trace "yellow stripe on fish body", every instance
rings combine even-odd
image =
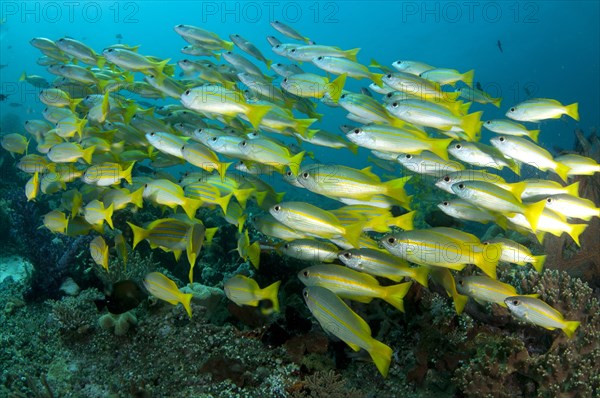
[[[525,163],[538,169],[543,171],[552,170],[566,182],[568,177],[569,167],[554,160],[550,152],[532,142],[521,137],[511,136],[500,136],[490,139],[491,144],[506,156],[518,161]]]
[[[262,233],[270,237],[288,241],[305,238],[306,235],[291,228],[279,222],[271,214],[263,214],[265,215],[255,216],[252,220],[253,225]]]
[[[94,146],[85,149],[79,144],[71,142],[65,142],[53,146],[47,151],[47,156],[52,162],[59,163],[71,163],[76,161],[81,158],[87,163],[92,163],[92,158],[95,148]]]
[[[485,209],[501,213],[509,213],[514,212],[522,214],[526,217],[534,232],[537,228],[538,221],[545,207],[545,201],[529,204],[522,204],[520,198],[520,194],[515,195],[514,192],[518,190],[522,191],[524,184],[520,183],[522,186],[515,184],[512,192],[487,182],[481,181],[464,181],[452,185],[452,189],[455,194],[461,198],[467,201]]]
[[[335,261],[339,249],[335,244],[320,241],[313,239],[297,239],[276,245],[276,250],[285,255],[296,259],[320,263],[322,262],[327,263]]]
[[[152,295],[171,304],[176,305],[180,303],[183,305],[189,317],[192,318],[192,312],[190,304],[193,294],[185,294],[179,291],[175,282],[159,272],[153,272],[146,275],[143,282],[145,287],[148,291]]]
[[[321,98],[327,93],[333,101],[337,102],[342,94],[342,91],[347,77],[344,73],[332,81],[324,77],[310,73],[302,73],[300,74],[292,75],[283,79],[281,86],[283,89],[291,94],[306,98]]]
[[[448,147],[448,152],[456,158],[462,161],[478,167],[488,167],[501,170],[506,166],[516,174],[520,176],[520,165],[510,158],[506,158],[497,148],[477,142],[460,141],[453,144]]]
[[[54,169],[54,165],[49,162],[45,157],[39,155],[33,154],[29,154],[21,157],[16,165],[18,169],[26,173],[33,174],[37,172],[40,173],[44,173],[50,169]]]
[[[108,261],[109,257],[108,252],[109,248],[102,236],[98,236],[90,242],[90,254],[92,258],[96,264],[102,267],[108,272]]]
[[[25,193],[28,201],[36,199],[37,196],[39,192],[40,186],[39,177],[39,173],[35,172],[33,176],[29,179],[25,186]]]
[[[3,135],[0,141],[2,148],[12,153],[22,154],[26,152],[28,147],[29,141],[26,137],[20,134],[13,133]]]
[[[408,198],[404,186],[410,178],[405,177],[385,182],[381,182],[378,176],[377,176],[370,171],[370,167],[361,170],[339,165],[312,165],[302,170],[297,181],[310,191],[331,197],[340,198],[351,198],[361,200],[368,200],[379,194],[383,194],[391,197],[403,202],[408,202]]]
[[[429,138],[426,134],[415,128],[410,127],[409,123],[403,128],[396,128],[391,126],[369,125],[354,129],[349,131],[346,135],[349,140],[362,147],[374,150],[396,153],[400,153],[419,154],[425,150],[429,151],[439,156],[444,160],[448,160],[448,153],[447,149],[452,141],[452,138],[442,139],[437,139]]]
[[[158,204],[165,205],[173,209],[178,206],[182,207],[190,219],[194,218],[196,212],[202,204],[202,202],[198,200],[185,197],[184,192],[182,187],[166,179],[158,179],[145,184],[145,187],[143,196],[153,201]]]
[[[382,104],[373,98],[363,94],[353,93],[348,92],[341,95],[337,104],[352,114],[374,123],[381,123],[394,125],[398,124],[401,128],[405,123],[390,116]]]
[[[62,234],[66,233],[67,226],[68,224],[68,220],[64,213],[57,210],[53,210],[43,216],[43,223],[46,228],[53,232],[62,233]]]
[[[428,127],[436,128],[446,132],[456,128],[462,129],[469,141],[478,141],[480,133],[481,125],[480,119],[482,112],[476,112],[462,116],[456,115],[446,107],[424,100],[413,100],[409,99],[395,102],[388,105],[386,109],[393,115],[407,122]]]
[[[571,224],[565,221],[563,216],[558,215],[553,211],[549,209],[544,209],[539,219],[536,230],[533,229],[530,223],[523,214],[515,214],[507,217],[510,226],[515,226],[529,232],[535,233],[539,241],[543,243],[543,233],[547,232],[558,237],[562,235],[562,233],[567,233],[575,242],[580,247],[579,236],[583,233],[589,224]]]
[[[381,374],[385,377],[387,376],[392,354],[391,348],[371,337],[371,330],[367,323],[359,316],[335,294],[328,289],[318,286],[308,286],[303,291],[303,296],[308,307],[311,312],[325,331],[334,335],[350,346],[355,352],[361,348],[365,349],[370,355]]]
[[[112,205],[105,207],[101,201],[97,200],[93,200],[86,205],[83,210],[85,219],[89,224],[102,226],[104,220],[113,230],[112,214],[113,216],[113,209]]]
[[[125,179],[130,185],[132,182],[132,177],[131,175],[135,162],[132,162],[125,170],[120,163],[110,163],[108,162],[90,166],[83,175],[82,180],[87,184],[93,184],[99,186],[105,186],[116,185],[120,183],[121,179]]]
[[[263,117],[271,110],[271,106],[267,105],[255,105],[249,104],[244,100],[242,95],[234,91],[229,90],[221,86],[211,84],[186,90],[181,97],[181,101],[187,108],[201,112],[206,112],[228,116],[236,116],[240,114],[246,115],[254,128],[258,128],[258,126]]]
[[[321,264],[306,268],[298,273],[299,279],[307,286],[320,286],[328,289],[341,297],[361,302],[368,303],[374,298],[379,298],[384,300],[399,310],[404,312],[404,306],[403,299],[413,282],[383,287],[379,285],[379,283],[373,276],[347,268],[343,266],[332,264]]]
[[[495,119],[497,120],[488,120],[484,122],[483,127],[495,133],[504,135],[525,136],[531,138],[534,142],[538,143],[538,137],[540,130],[529,130],[523,125],[510,120]]]
[[[600,173],[600,164],[593,159],[583,156],[575,154],[566,154],[555,158],[555,161],[566,166],[570,168],[567,174],[570,175],[592,175],[596,173]]]
[[[148,240],[151,246],[156,247],[160,247],[180,251],[185,250],[186,244],[186,236],[191,224],[174,218],[157,219],[149,224],[144,229],[128,222],[128,224],[131,228],[134,236],[132,248],[134,248],[143,240]]]
[[[262,289],[261,289],[256,281],[248,277],[241,275],[237,275],[224,282],[224,289],[226,297],[238,305],[246,305],[256,307],[258,306],[261,300],[270,300],[272,304],[272,311],[263,310],[263,313],[273,312],[279,312],[278,289],[281,281],[278,281]]]
[[[596,207],[593,201],[585,198],[574,197],[568,194],[558,194],[550,196],[546,200],[546,208],[554,211],[568,218],[576,218],[589,221],[594,217],[600,217],[600,208]]]
[[[361,223],[346,226],[342,226],[337,217],[330,212],[321,209],[313,205],[302,202],[285,202],[272,206],[269,211],[274,218],[291,228],[303,232],[316,236],[325,238],[342,237],[346,238],[352,245],[357,246],[362,231],[362,227]]]
[[[447,192],[452,194],[454,193],[451,188],[453,184],[465,181],[483,181],[495,184],[502,187],[506,182],[502,177],[484,170],[466,169],[448,173],[440,177],[440,179],[434,184],[439,188]]]
[[[397,282],[401,281],[405,277],[410,277],[427,288],[428,282],[429,267],[410,267],[407,261],[398,257],[392,255],[387,252],[380,249],[373,249],[361,247],[360,249],[355,249],[345,250],[338,253],[338,258],[349,268],[372,275],[384,277]]]
[[[209,172],[217,170],[222,178],[224,178],[227,169],[232,163],[225,163],[221,162],[216,154],[204,145],[192,143],[186,143],[181,149],[182,156],[189,163]]]
[[[208,205],[219,205],[223,211],[223,215],[227,213],[227,208],[230,200],[233,195],[233,192],[223,196],[218,188],[210,184],[202,182],[196,182],[187,185],[184,189],[185,194],[190,198],[197,199]]]
[[[286,166],[289,167],[293,174],[297,175],[304,156],[305,152],[301,152],[293,156],[287,148],[267,139],[259,138],[240,141],[239,145],[241,150],[249,160],[255,161],[260,163],[272,165],[276,169],[280,169],[282,174]]]
[[[410,171],[415,173],[439,177],[449,173],[462,171],[466,168],[461,163],[454,161],[448,161],[429,151],[423,151],[419,154],[399,154],[396,159],[400,164]]]
[[[535,179],[529,179],[523,181],[525,185],[524,189],[520,196],[522,200],[527,200],[544,199],[549,196],[561,194],[567,194],[573,197],[579,197],[579,181],[567,186],[564,186],[556,181]]]
[[[132,192],[127,189],[123,188],[115,188],[110,190],[104,194],[102,199],[106,205],[113,205],[113,210],[115,211],[124,209],[129,203],[134,204],[138,208],[143,208],[143,187],[142,187]]]
[[[160,151],[167,154],[174,156],[178,158],[183,159],[182,148],[186,143],[186,139],[166,132],[151,132],[146,134],[146,138],[150,143],[153,146]]]
[[[495,277],[495,272],[498,260],[498,258],[489,258],[480,251],[473,248],[473,242],[462,242],[428,230],[414,230],[384,236],[380,241],[387,250],[394,255],[420,265],[430,265],[448,268],[456,270],[462,270],[468,264],[474,264],[491,276]]]
[[[517,295],[516,289],[512,286],[486,276],[471,276],[467,277],[461,277],[457,278],[456,283],[457,290],[462,294],[473,298],[479,302],[488,302],[495,303],[501,306],[506,307],[504,300],[508,297]],[[530,297],[538,297],[540,294],[535,294]]]
[[[546,255],[533,255],[527,247],[512,240],[504,238],[494,238],[482,243],[485,244],[490,243],[501,244],[501,255],[500,260],[509,263],[524,266],[529,263],[535,268],[538,273],[542,272],[544,264],[546,260]]]
[[[554,99],[538,98],[533,98],[522,102],[510,108],[506,114],[506,116],[514,120],[534,122],[547,119],[555,119],[559,118],[563,115],[567,115],[576,120],[579,121],[578,103],[574,103],[566,106]]]
[[[441,85],[450,84],[448,85],[453,85],[457,82],[460,81],[464,82],[467,86],[472,87],[474,75],[474,71],[470,70],[464,73],[460,73],[458,70],[446,68],[434,68],[436,69],[431,69],[420,74],[421,77],[431,81],[433,81]]]
[[[567,321],[560,312],[541,300],[533,297],[521,296],[514,296],[505,298],[505,303],[513,315],[520,319],[543,327],[550,330],[561,329],[569,338],[573,337],[575,332],[580,325],[580,321]]]

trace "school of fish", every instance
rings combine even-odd
[[[26,121],[23,132],[3,135],[1,146],[18,158],[16,166],[31,177],[24,188],[28,200],[38,200],[45,195],[60,199],[60,207],[43,216],[43,225],[54,233],[72,236],[94,233],[89,252],[93,261],[108,272],[111,252],[126,262],[128,252],[142,242],[173,254],[177,261],[185,251],[189,265],[190,284],[201,249],[219,230],[207,227],[196,217],[198,208],[209,207],[238,228],[237,249],[241,258],[259,269],[261,243],[249,241],[248,224],[271,239],[272,248],[283,255],[306,261],[309,266],[298,272],[307,306],[322,328],[347,343],[353,350],[366,349],[382,375],[387,376],[393,350],[373,337],[369,326],[348,304],[347,300],[367,303],[377,298],[404,312],[403,299],[414,282],[427,287],[430,279],[444,288],[460,315],[468,298],[505,306],[517,318],[551,330],[561,328],[570,338],[579,326],[533,295],[520,295],[514,287],[495,279],[498,262],[532,267],[542,273],[545,257],[510,239],[499,238],[484,242],[473,234],[447,227],[414,229],[411,205],[411,176],[417,174],[440,190],[439,210],[459,220],[497,224],[504,229],[535,234],[541,242],[546,234],[568,234],[577,244],[591,217],[600,217],[600,208],[578,195],[578,183],[569,184],[569,176],[600,173],[597,161],[576,154],[554,157],[537,143],[540,132],[526,124],[564,116],[579,120],[577,103],[564,105],[554,99],[533,98],[508,108],[505,119],[482,121],[483,110],[471,111],[471,105],[501,107],[501,100],[473,86],[474,72],[432,66],[420,61],[398,60],[387,67],[374,60],[367,66],[357,61],[358,50],[317,44],[281,21],[270,23],[285,41],[267,36],[272,52],[281,60],[273,62],[253,43],[234,33],[226,41],[214,33],[192,25],[175,25],[174,30],[187,43],[178,62],[143,54],[140,48],[117,43],[98,53],[80,41],[67,37],[56,40],[38,37],[29,42],[43,54],[38,61],[55,79],[23,73],[20,79],[40,89],[39,98],[46,107],[39,119]],[[333,162],[322,164],[310,159],[303,143],[349,151],[332,159],[344,159],[360,147],[370,151],[373,165],[390,170],[399,163],[406,174],[383,181],[371,168],[357,169]],[[266,299],[272,305],[262,311],[266,314],[279,311],[278,290],[281,280],[263,289],[249,277],[238,274],[223,284],[227,297],[239,305],[257,306]],[[111,231],[115,212],[151,205],[165,209],[164,217],[141,226],[129,222],[134,242],[126,242],[121,231]],[[287,200],[261,177],[277,175],[293,186],[341,202],[337,209],[327,210],[314,203]],[[174,305],[181,303],[191,318],[190,295],[180,292],[174,281],[154,271],[143,282],[151,294]],[[562,180],[532,179],[509,183],[492,169],[519,176],[524,165],[556,174]],[[318,127],[331,106],[345,110],[352,125],[341,125],[342,135]],[[355,93],[344,88],[351,79],[369,81],[369,88]],[[472,263],[482,272],[467,277],[456,273]],[[250,217],[246,209],[251,201],[264,212]],[[169,168],[183,165],[192,170],[179,177]],[[480,141],[482,127],[494,134],[487,144]],[[153,102],[168,99],[167,106]]]

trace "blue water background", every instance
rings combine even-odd
[[[474,104],[473,110],[484,109],[484,119],[501,118],[509,107],[527,98],[525,87],[536,97],[554,98],[565,104],[579,102],[581,118],[579,123],[568,118],[541,122],[540,144],[550,149],[555,146],[571,148],[574,141],[573,129],[579,126],[586,131],[599,126],[600,102],[600,3],[596,1],[503,2],[434,2],[354,1],[332,2],[150,2],[19,2],[3,1],[0,34],[0,63],[9,65],[0,71],[1,92],[11,94],[8,101],[0,103],[0,119],[12,112],[23,119],[36,118],[43,107],[36,98],[36,89],[17,82],[22,71],[49,77],[53,77],[34,62],[41,54],[27,42],[33,37],[47,37],[55,40],[65,35],[83,41],[99,52],[106,46],[116,43],[115,34],[122,34],[124,43],[141,46],[140,53],[179,60],[188,57],[178,51],[186,44],[172,29],[179,23],[195,25],[214,31],[227,40],[228,34],[239,33],[254,43],[270,58],[278,62],[287,62],[271,52],[265,36],[274,35],[284,42],[291,42],[269,26],[269,20],[278,19],[294,27],[320,44],[334,45],[346,49],[361,47],[358,60],[367,65],[372,58],[387,66],[397,59],[417,60],[441,67],[449,67],[464,71],[474,68],[476,81],[492,94],[504,98],[501,108]],[[364,149],[357,158],[348,152],[306,146],[320,158],[360,167],[368,165]],[[321,105],[319,110],[327,115],[318,126],[337,133],[339,124],[350,123],[341,109],[328,109]],[[357,90],[369,82],[349,80],[346,89]],[[21,108],[9,107],[10,102],[25,103]],[[323,73],[305,63],[305,70]],[[490,133],[484,132],[483,142],[487,142]],[[503,52],[497,47],[498,39],[502,42]]]

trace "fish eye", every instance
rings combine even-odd
[[[305,298],[308,298],[308,291],[304,291],[303,294]]]
[[[408,154],[406,155],[405,156],[406,159],[411,159],[412,157],[412,155]]]
[[[239,38],[240,36],[237,34],[236,34],[232,36],[237,37]]]
[[[279,205],[275,205],[273,208],[274,211],[279,212],[281,210],[281,206]]]
[[[286,78],[282,80],[284,81],[282,82],[286,82],[289,80]]]
[[[343,96],[342,94],[340,98],[343,99],[346,97],[346,94],[343,94]]]
[[[303,271],[303,276],[308,277],[309,276],[309,272],[307,271]]]
[[[185,148],[185,146],[182,146],[181,148],[182,152]]]
[[[547,198],[547,203],[551,203],[553,201],[552,198]]]
[[[391,79],[392,78],[392,74],[387,74],[386,77],[387,79]]]
[[[461,144],[456,144],[455,147],[457,149],[461,149],[462,145],[461,147]]]
[[[485,124],[490,125],[492,123],[491,120],[489,120],[485,122],[487,123]]]
[[[396,102],[395,101],[392,105],[393,108],[397,108],[398,107],[398,103]]]
[[[241,144],[244,148],[247,144],[247,142],[246,141],[242,141]]]
[[[396,242],[396,238],[392,237],[389,237],[387,240],[389,244],[394,244]]]
[[[448,176],[446,176],[442,179],[446,182],[449,182],[450,181],[450,177]]]
[[[343,253],[343,256],[347,259],[348,259],[352,258],[352,254],[350,252],[347,252]]]
[[[357,128],[358,129],[356,129],[353,131],[355,134],[359,134],[361,130]]]
[[[110,53],[111,52],[113,52],[113,50],[114,49],[110,48],[106,51]]]
[[[323,56],[320,56],[316,59],[319,60],[323,60]]]
[[[463,286],[464,285],[464,281],[461,279],[459,279],[458,282],[459,285]]]
[[[146,189],[148,186],[147,182],[144,186]]]
[[[289,245],[287,242],[285,245],[284,243],[284,248],[287,249],[289,249]]]
[[[296,51],[295,47],[293,50],[292,48],[290,52],[293,52],[291,53],[296,52]]]
[[[185,95],[189,95],[190,93],[190,89],[189,89],[185,91]]]
[[[459,190],[460,189],[464,189],[465,187],[465,185],[461,183],[459,184],[458,185]]]
[[[513,306],[514,304],[515,306],[519,305],[519,301],[517,300],[513,300],[512,304],[513,302]]]
[[[309,177],[309,173],[308,172],[304,172],[303,174],[302,172],[302,177],[306,179]]]
[[[499,137],[499,141],[502,142],[506,141],[505,140],[505,137]]]
[[[280,44],[278,44],[273,47],[275,48],[280,48]]]
[[[149,136],[153,136],[151,137],[155,136],[155,132],[153,132],[149,134],[151,135]]]
[[[450,203],[447,201],[445,201],[441,203],[445,206],[448,206]]]
[[[515,109],[513,106],[511,109],[510,107],[510,112],[514,112],[515,110]]]
[[[212,136],[211,141],[216,142],[217,141],[217,137],[213,137]]]

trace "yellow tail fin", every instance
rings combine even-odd
[[[449,160],[447,149],[449,144],[454,140],[451,138],[447,139],[431,139],[429,151],[437,155],[443,159],[447,161]]]
[[[554,170],[557,175],[559,175],[564,182],[567,182],[568,178],[568,173],[571,169],[571,168],[557,161],[557,165],[555,170]]]
[[[343,237],[354,247],[359,247],[359,243],[363,228],[363,221],[357,223],[344,226],[345,230]]]
[[[576,197],[579,197],[579,181],[576,182],[566,187],[566,190],[568,194]]]
[[[189,198],[186,198],[181,206],[185,212],[187,216],[191,219],[194,219],[195,215],[197,211],[202,205],[202,201],[200,200],[193,199]]]
[[[412,281],[396,285],[389,286],[384,288],[385,295],[381,298],[393,306],[400,311],[404,313],[404,304],[403,299],[406,295],[412,285]]]
[[[540,130],[529,130],[529,136],[533,141],[537,143],[538,142],[538,138],[539,136]]]
[[[328,92],[333,102],[336,103],[338,102],[340,97],[342,94],[344,85],[345,85],[347,75],[344,73],[328,84],[327,88],[327,92]]]
[[[96,148],[96,146],[90,146],[90,147],[83,150],[82,158],[86,163],[91,164],[92,162],[92,157],[94,152]]]
[[[344,51],[344,55],[345,54],[347,59],[349,59],[353,61],[355,61],[358,59],[356,58],[358,53],[361,49],[359,48],[355,48],[353,49],[352,49]]]
[[[573,224],[572,226],[571,224],[571,229],[568,233],[578,246],[581,247],[579,239],[579,237],[587,227],[587,224]]]
[[[258,128],[263,117],[273,108],[269,105],[249,105],[248,111],[247,111],[246,115],[249,121],[255,129],[259,129]]]
[[[130,202],[136,206],[136,207],[141,208],[143,207],[143,195],[144,187],[142,187],[137,190],[131,193],[130,194]]]
[[[184,307],[189,317],[192,318],[192,311],[190,303],[193,296],[194,295],[190,294],[179,293],[179,299],[181,303]]]
[[[384,87],[384,84],[382,80],[384,74],[372,73],[370,77],[372,81],[380,87]]]
[[[387,187],[386,197],[388,196],[396,199],[403,203],[408,203],[409,199],[405,190],[404,187],[407,181],[405,177],[391,180],[384,183],[383,185]]]
[[[417,268],[413,268],[414,272],[413,278],[416,282],[425,287],[428,288],[428,278],[430,270],[430,268],[425,266],[420,266]]]
[[[462,76],[462,81],[470,87],[472,87],[474,78],[474,70],[469,70],[469,71],[464,73]]]
[[[289,159],[289,163],[287,165],[294,176],[298,175],[301,164],[302,161],[305,154],[304,150]]]
[[[460,315],[463,311],[466,304],[468,300],[468,296],[462,295],[457,293],[453,298],[455,310]]]
[[[390,347],[374,339],[373,338],[370,349],[368,351],[377,368],[383,377],[387,377],[392,356],[393,352]]]
[[[126,183],[132,184],[132,170],[135,164],[135,162],[132,162],[130,166],[122,172],[121,178],[125,179],[128,182]]]
[[[253,266],[257,269],[259,269],[260,261],[260,245],[258,241],[256,241],[248,247],[248,258]]]
[[[566,321],[565,324],[564,328],[562,329],[565,334],[570,338],[572,338],[577,328],[579,327],[580,323],[579,321]]]
[[[470,141],[478,141],[478,136],[480,132],[482,124],[480,120],[483,112],[479,111],[467,115],[462,118],[461,125],[460,127],[463,129],[470,139]]]
[[[566,114],[571,117],[577,121],[579,121],[578,104],[579,103],[572,103],[574,104],[567,105],[565,111],[566,109]]]
[[[546,255],[541,255],[537,256],[533,256],[533,260],[531,263],[534,268],[538,273],[542,273],[543,268],[547,257]]]
[[[274,312],[279,312],[280,308],[278,297],[278,292],[281,281],[277,281],[261,290],[260,295],[263,299],[269,299],[272,303],[272,308]]]
[[[526,218],[530,224],[533,231],[535,232],[537,229],[538,222],[541,215],[544,209],[546,204],[545,199],[540,201],[529,205],[523,205],[525,206],[523,214]]]
[[[148,236],[149,231],[148,231],[129,222],[127,222],[133,232],[134,238],[133,236],[133,240],[132,249],[133,249],[143,240]]]

